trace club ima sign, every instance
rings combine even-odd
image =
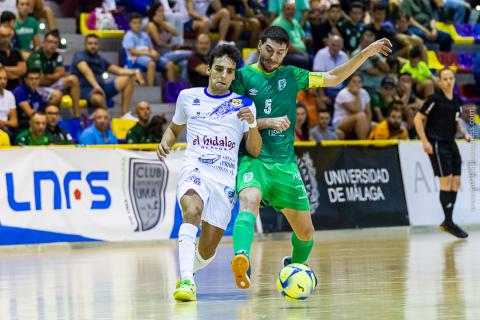
[[[90,204],[90,209],[95,210],[101,210],[108,209],[111,205],[111,194],[105,186],[105,182],[109,180],[109,171],[94,171],[86,173],[79,171],[68,171],[63,177],[58,175],[53,171],[33,171],[32,179],[25,183],[33,183],[33,194],[26,194],[25,189],[25,184],[20,186],[16,180],[13,172],[8,172],[4,175],[6,187],[8,205],[12,211],[18,212],[32,210],[32,203],[36,211],[42,211],[42,192],[46,192],[42,186],[47,185],[53,186],[53,193],[51,196],[54,210],[71,209],[72,197],[71,199],[72,192],[75,200],[80,200],[84,196],[79,189],[71,190],[70,184],[74,181],[79,181],[86,184],[92,196],[95,196],[96,200],[92,200]]]

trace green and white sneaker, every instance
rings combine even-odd
[[[186,280],[181,280],[177,281],[176,290],[175,290],[173,295],[175,300],[182,301],[195,301],[196,299],[196,287],[195,283],[194,283],[188,279],[184,279]]]

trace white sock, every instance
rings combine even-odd
[[[213,256],[207,259],[204,259],[199,252],[197,247],[196,252],[195,250],[194,268],[193,267],[194,273],[204,268],[213,261],[216,255],[216,251]]]
[[[182,223],[179,230],[179,235],[178,239],[179,245],[179,258],[180,272],[182,280],[188,279],[193,282],[193,268],[194,264],[196,236],[198,229],[197,227],[189,223]]]

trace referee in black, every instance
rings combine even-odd
[[[439,71],[439,84],[440,90],[436,91],[433,95],[429,96],[420,110],[415,116],[414,123],[417,133],[423,143],[423,149],[429,156],[435,176],[439,177],[440,187],[440,202],[444,212],[445,218],[443,222],[440,226],[441,230],[449,233],[459,238],[464,238],[469,237],[467,233],[454,223],[452,217],[457,194],[460,187],[461,175],[461,157],[455,139],[457,129],[469,143],[472,139],[459,122],[460,116],[460,109],[463,103],[460,97],[453,93],[455,81],[454,73],[450,69],[446,68]]]

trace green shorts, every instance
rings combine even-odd
[[[302,179],[296,163],[266,163],[258,159],[245,156],[240,159],[237,180],[237,192],[240,193],[240,191],[248,187],[254,187],[259,189],[262,194],[262,201],[278,211],[285,208],[301,211],[309,211],[310,209],[308,196]]]

